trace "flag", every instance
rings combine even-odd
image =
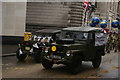
[[[106,28],[102,28],[104,29],[104,33],[108,33],[109,31],[110,30]]]
[[[84,3],[84,7],[87,11],[91,6],[91,4],[85,0],[84,0],[83,5]]]

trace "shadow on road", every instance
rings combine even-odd
[[[47,74],[48,71],[50,71],[50,73],[56,73],[59,74],[57,73],[62,74],[64,73],[69,74],[69,70],[68,66],[64,65],[59,64],[61,65],[57,65],[55,64],[51,70],[47,70],[43,68],[42,71],[43,72]],[[100,70],[98,69],[100,68],[96,69],[91,66],[93,65],[89,63],[83,63],[81,67],[81,69],[78,74],[89,71],[93,71],[94,70],[95,71]],[[42,66],[42,65],[41,64],[41,66]],[[70,75],[71,75],[71,74],[70,73]]]

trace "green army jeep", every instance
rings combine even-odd
[[[104,30],[102,28],[86,27],[69,27],[67,28],[63,28],[61,32],[58,40],[50,45],[48,48],[47,46],[44,52],[43,51],[43,56],[42,63],[43,67],[47,69],[51,69],[54,63],[55,64],[64,64],[68,66],[69,68],[70,73],[78,73],[80,69],[83,60],[84,61],[91,61],[93,65],[94,68],[98,68],[100,65],[102,56],[106,55],[105,54],[104,49],[105,49],[105,45],[107,40],[107,37],[105,33],[104,35]]]

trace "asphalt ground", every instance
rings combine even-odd
[[[77,74],[75,75],[71,75],[69,72],[68,68],[64,65],[60,64],[61,65],[57,65],[55,64],[51,70],[47,70],[42,67],[41,63],[36,63],[32,57],[27,57],[25,61],[26,62],[19,62],[16,58],[16,56],[3,57],[2,60],[2,77],[5,78],[36,78],[34,79],[39,78],[105,78],[105,79],[109,78],[113,78],[113,80],[115,80],[120,77],[119,70],[120,68],[119,63],[119,59],[118,57],[120,56],[120,52],[115,52],[117,53],[111,52],[110,54],[106,54],[106,55],[101,58],[103,58],[102,61],[100,68],[96,69],[93,68],[91,62],[83,62],[81,69],[81,71]]]

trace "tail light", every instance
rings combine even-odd
[[[46,50],[44,49],[46,48],[42,48],[42,51]]]
[[[53,53],[50,53],[50,55],[53,55]]]
[[[29,45],[29,43],[24,44],[27,45]]]

